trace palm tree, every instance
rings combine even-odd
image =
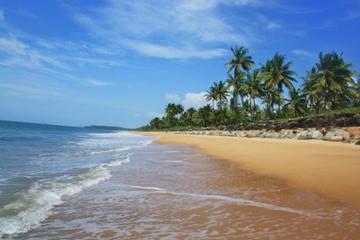
[[[290,111],[296,117],[300,116],[305,113],[307,112],[307,103],[306,96],[303,92],[302,94],[300,89],[292,89],[294,90],[290,91],[290,99],[288,99],[288,103],[287,103],[283,106]]]
[[[242,106],[244,103],[244,98],[246,94],[245,87],[245,75],[243,72],[239,72],[241,73],[235,78],[233,74],[228,73],[228,78],[226,81],[227,84],[229,89],[231,89],[232,95],[232,97],[230,101],[230,106],[233,110],[237,108],[238,106],[238,97],[240,96]]]
[[[150,125],[149,123],[151,129],[157,129],[161,128],[162,122],[162,120],[158,117],[155,118],[150,121]]]
[[[222,110],[227,101],[228,93],[228,89],[224,81],[219,81],[218,85],[216,82],[214,85],[217,93],[218,101],[218,107],[221,111]]]
[[[201,118],[202,124],[203,126],[207,126],[209,125],[210,115],[212,110],[210,106],[211,105],[206,105],[202,107],[198,110],[200,118]]]
[[[210,87],[210,90],[207,91],[206,97],[207,101],[212,101],[213,103],[213,109],[214,107],[215,102],[217,102],[217,108],[221,110],[223,106],[226,102],[228,94],[228,90],[227,87],[223,81],[218,82],[220,83],[213,83],[213,86]]]
[[[214,83],[214,85],[210,87],[210,88],[205,95],[207,101],[211,101],[213,106],[212,106],[214,110],[215,108],[215,103],[218,99],[218,98],[215,86],[216,83]]]
[[[176,116],[182,113],[184,110],[183,106],[180,104],[169,103],[166,107],[165,111],[166,113],[166,117],[165,117],[169,122],[171,126],[174,126],[177,120]]]
[[[228,72],[230,72],[234,71],[234,76],[236,77],[243,70],[247,72],[254,64],[254,62],[249,54],[249,52],[247,48],[243,47],[234,47],[236,48],[231,48],[231,50],[233,54],[233,58],[228,61],[227,64],[228,68]]]
[[[322,98],[323,109],[325,110],[329,108],[334,109],[345,106],[346,102],[350,102],[358,97],[355,88],[356,84],[353,78],[354,72],[349,69],[352,65],[352,64],[344,62],[342,55],[335,52],[322,54],[322,51],[319,55],[319,63],[316,63],[315,66],[308,77],[309,77],[307,84],[311,91],[317,94]]]
[[[316,88],[315,84],[316,82],[313,77],[316,72],[316,70],[314,66],[307,74],[302,85],[302,90],[308,101],[311,108],[312,109],[314,109],[316,114],[317,114],[321,111],[320,110],[322,103],[322,98],[317,89]]]
[[[248,72],[254,64],[254,62],[251,57],[247,48],[243,47],[236,47],[231,49],[233,56],[227,63],[228,73],[233,72],[233,75],[229,75],[229,79],[227,81],[230,87],[232,85],[233,96],[231,105],[236,108],[238,104],[238,96],[240,96],[242,105],[244,105],[244,82],[245,73],[243,72]]]
[[[252,107],[251,107],[254,111],[256,108],[256,101],[255,103],[256,98],[263,96],[264,92],[263,89],[264,89],[263,85],[263,81],[261,72],[258,68],[251,73],[247,74],[247,81],[245,82],[246,86],[246,93],[249,95],[250,99],[250,106],[252,103]]]
[[[193,122],[194,116],[196,113],[197,112],[195,108],[189,108],[187,111],[182,114],[181,118],[182,122],[186,125],[190,125],[190,126],[194,125],[194,120]]]
[[[265,65],[262,66],[263,77],[265,81],[265,86],[266,90],[271,92],[269,95],[271,99],[270,105],[277,104],[278,106],[278,110],[280,111],[282,96],[284,86],[290,91],[294,89],[293,82],[296,82],[296,79],[293,77],[296,73],[290,69],[292,62],[286,62],[286,58],[285,55],[281,55],[277,52],[272,59],[266,61]]]

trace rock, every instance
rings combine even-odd
[[[259,137],[261,133],[261,131],[259,130],[252,130],[247,132],[247,137],[253,138],[254,137]]]
[[[270,130],[266,132],[263,136],[266,138],[280,138],[281,136],[280,132],[277,132],[273,130]]]
[[[305,130],[303,131],[298,134],[297,135],[297,139],[302,140],[307,140],[312,139],[312,136],[310,131],[309,130]]]
[[[349,127],[344,130],[347,131],[350,135],[351,137],[360,136],[360,127]]]
[[[313,119],[305,119],[302,123],[302,127],[307,128],[316,126],[315,125],[315,120]]]
[[[344,140],[342,136],[332,136],[331,138],[330,136],[330,141],[333,141],[340,142]]]
[[[323,127],[318,130],[323,134],[321,135],[325,135],[327,131],[326,128]]]
[[[360,145],[360,140],[356,140],[355,145]]]
[[[311,138],[311,139],[322,140],[323,140],[324,136],[323,136],[322,132],[321,132],[318,130],[313,130],[310,132]]]
[[[338,128],[333,128],[325,134],[324,139],[324,140],[335,141],[350,141],[351,137],[349,133],[346,131],[342,129]]]
[[[299,127],[297,122],[295,121],[289,121],[288,124],[288,128],[291,129],[298,128]]]

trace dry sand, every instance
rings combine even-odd
[[[349,203],[357,208],[360,208],[360,147],[352,144],[328,142],[312,140],[303,141],[295,140],[278,140],[270,139],[209,136],[195,136],[153,132],[154,133],[142,133],[147,135],[151,135],[159,137],[157,143],[163,144],[180,145],[190,145],[196,147],[203,153],[222,160],[228,160],[236,162],[240,164],[241,168],[263,175],[269,175],[283,179],[298,187],[302,187],[322,193],[335,199]]]

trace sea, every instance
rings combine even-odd
[[[0,121],[0,236],[10,236],[26,232],[37,227],[51,214],[54,207],[63,203],[63,197],[79,194],[84,188],[88,188],[108,179],[111,177],[111,168],[120,166],[129,163],[131,155],[135,149],[144,147],[152,142],[152,138],[137,135],[127,132],[121,132],[98,128],[71,127],[40,124],[4,121]]]
[[[0,239],[360,239],[360,211],[349,205],[308,190],[294,187],[279,179],[268,176],[263,176],[243,170],[239,165],[231,162],[206,156],[189,146],[172,146],[156,144],[156,137],[146,136],[130,131],[121,131],[113,129],[72,127],[4,121],[0,121]]]

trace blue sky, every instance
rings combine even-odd
[[[204,104],[203,94],[214,81],[224,80],[226,76],[225,62],[230,56],[229,48],[236,45],[248,47],[258,66],[277,51],[286,55],[294,64],[292,68],[298,72],[299,85],[306,71],[316,62],[318,51],[342,51],[346,60],[354,63],[354,69],[360,70],[360,0],[305,0],[301,1],[283,0],[137,0],[130,1],[122,0],[61,0],[45,1],[1,0],[0,5],[0,119],[81,126],[92,124],[99,124],[134,127],[146,124],[150,119],[161,114],[166,103],[172,101],[196,107]]]

